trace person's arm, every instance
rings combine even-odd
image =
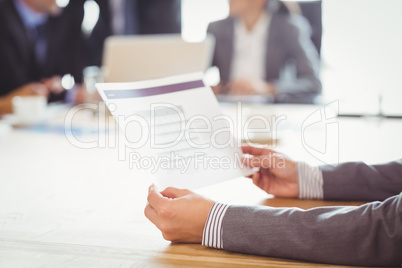
[[[4,114],[8,114],[13,112],[12,104],[10,99],[6,97],[0,97],[0,115]]]
[[[323,199],[323,192],[322,188],[323,182],[322,172],[318,167],[314,167],[302,162],[294,162],[284,155],[273,150],[267,147],[243,146],[242,148],[243,152],[247,156],[243,159],[243,163],[250,168],[258,169],[259,170],[249,177],[252,179],[254,184],[266,192],[274,195],[278,197],[308,199]]]
[[[82,30],[82,25],[84,17],[84,8],[85,0],[81,0],[79,1],[71,1],[65,12],[69,12],[70,17],[71,21],[71,28],[68,34],[70,35],[72,40],[74,40],[70,47],[71,52],[73,56],[71,70],[71,74],[74,78],[76,84],[83,84],[83,71],[88,61],[88,56],[85,50],[85,36]]]
[[[304,260],[337,264],[362,265],[402,265],[402,257],[397,253],[402,252],[402,231],[399,227],[402,222],[402,168],[400,160],[388,164],[368,166],[362,163],[348,163],[337,166],[312,167],[304,163],[297,163],[299,198],[320,198],[329,199],[336,194],[343,199],[367,200],[367,196],[374,197],[394,196],[381,203],[377,202],[358,207],[317,208],[308,210],[262,207],[243,207],[214,204],[209,215],[204,232],[203,245],[234,251],[275,257],[292,258]],[[252,167],[260,167],[260,171],[254,174],[252,178],[256,185],[267,192],[282,196],[294,197],[296,192],[293,188],[288,186],[294,179],[295,164],[269,148],[259,148],[244,146],[242,150],[254,156],[244,162]],[[217,207],[225,212],[213,214]],[[347,188],[350,183],[351,187],[342,194],[342,188]],[[266,173],[262,167],[269,168],[270,172]]]
[[[262,80],[244,79],[238,79],[240,80],[235,80],[230,82],[225,85],[229,94],[238,95],[255,95],[259,94],[264,95],[271,94],[269,95],[274,95],[276,91],[274,84]]]
[[[306,199],[314,199],[337,200],[380,201],[398,194],[402,191],[402,159],[384,164],[370,165],[360,162],[353,162],[345,163],[335,166],[326,166],[314,167],[302,162],[295,162],[287,158],[283,155],[265,147],[261,147],[243,146],[243,152],[252,156],[245,159],[245,164],[252,168],[259,168],[258,172],[254,173],[252,177],[254,184],[263,190],[278,197],[286,197]]]
[[[38,83],[30,83],[14,90],[8,94],[4,96],[0,96],[0,115],[5,114],[12,113],[13,111],[12,99],[17,96],[28,96],[37,95],[46,96],[50,93],[49,92],[47,88],[44,84]]]
[[[313,94],[321,93],[321,83],[318,74],[320,66],[318,53],[310,39],[309,32],[309,24],[302,17],[293,15],[289,24],[286,30],[287,32],[286,45],[288,45],[288,50],[289,56],[295,64],[296,70],[296,79],[288,81],[288,80],[279,79],[273,82],[275,86],[277,95],[278,94],[315,93]]]
[[[376,266],[400,266],[402,261],[402,198],[402,194],[392,197],[383,202],[375,202],[357,207],[324,207],[305,210],[293,208],[249,207],[231,206],[227,209],[222,221],[221,248],[231,251],[274,257],[298,259],[308,261],[347,265]]]
[[[148,203],[144,211],[145,216],[162,232],[163,237],[167,240],[174,242],[201,243],[204,227],[214,202],[206,199],[188,190],[169,187],[160,193],[154,185],[149,186]]]
[[[219,69],[221,88],[220,94],[227,94],[228,92],[227,83],[230,81],[231,63],[233,55],[234,23],[232,16],[223,20],[214,22],[209,24],[207,29],[207,33],[213,36],[215,40],[215,44],[214,48],[212,61],[211,66],[215,66]]]
[[[355,162],[345,163],[335,166],[321,166],[324,181],[323,185],[324,199],[333,200],[365,200],[370,201],[379,200],[383,200],[393,195],[399,194],[402,190],[402,158],[401,160],[395,161],[389,163],[377,165],[370,165],[360,162]]]
[[[261,206],[229,206],[215,203],[187,190],[168,188],[160,193],[152,185],[149,190],[148,203],[145,209],[145,215],[162,233],[165,239],[174,242],[201,243],[206,246],[244,253],[274,257],[298,259],[308,261],[336,264],[374,266],[398,266],[402,264],[402,228],[402,194],[390,198],[382,202],[375,202],[357,207],[323,207],[304,210],[293,208],[276,208]]]
[[[111,17],[111,13],[109,5],[108,0],[95,0],[99,7],[99,17],[97,22],[89,36],[85,37],[85,49],[86,49],[85,53],[87,54],[86,59],[87,60],[86,65],[89,66],[102,66],[102,55],[104,47],[104,42],[106,38],[112,34]]]
[[[212,202],[188,191],[171,188],[159,193],[151,186],[145,214],[162,232],[164,238],[171,241],[201,243],[206,246],[245,253],[275,257],[290,258],[335,264],[393,266],[402,264],[402,228],[402,194],[391,197],[383,202],[375,202],[357,207],[324,207],[305,210],[290,208],[277,208],[258,206],[230,206]],[[303,185],[325,185],[325,175],[320,170],[301,163],[296,163],[270,149],[245,146],[243,152],[252,156],[245,158],[244,163],[250,167],[261,168],[251,178],[256,185],[267,192],[281,197],[322,198],[322,191],[305,191]],[[398,171],[388,172],[388,168],[378,167],[383,173],[402,179]]]

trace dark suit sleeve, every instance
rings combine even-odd
[[[112,34],[110,12],[109,6],[107,0],[95,0],[99,7],[99,17],[97,22],[95,26],[90,34],[86,39],[87,59],[88,60],[87,65],[90,66],[90,65],[101,66],[102,62],[102,57],[105,39]]]
[[[225,250],[273,257],[286,258],[325,263],[345,265],[376,266],[400,266],[402,262],[402,193],[381,202],[374,202],[358,207],[324,207],[307,210],[292,208],[248,207],[230,206],[223,219],[223,246]]]
[[[274,257],[291,258],[309,261],[348,265],[377,266],[401,266],[402,260],[402,160],[385,164],[369,166],[363,163],[345,163],[335,167],[329,166],[320,167],[323,173],[325,199],[370,200],[386,200],[381,202],[377,201],[356,207],[324,207],[307,210],[292,208],[248,207],[230,206],[223,219],[223,247],[227,250]]]
[[[319,167],[322,170],[324,182],[323,186],[324,194],[324,199],[333,200],[362,200],[366,201],[383,200],[402,191],[402,159],[391,163],[376,165],[370,165],[360,162],[353,162],[341,164],[337,166],[325,166]]]
[[[70,36],[71,34],[71,40],[75,41],[69,46],[73,54],[72,57],[72,64],[71,71],[74,78],[77,83],[83,83],[83,70],[87,63],[87,57],[85,49],[85,37],[82,31],[82,24],[84,16],[84,0],[77,1],[77,0],[69,4],[69,5],[64,12],[68,12],[70,19],[73,20],[71,27]],[[69,49],[64,49],[67,51]]]
[[[214,36],[215,40],[216,40],[218,35],[213,24],[211,23],[210,23],[207,28],[207,34],[209,34],[213,36]],[[211,66],[214,66],[219,67],[217,66],[216,53],[216,49],[217,51],[216,45],[215,45],[213,53],[213,56]]]
[[[278,94],[288,94],[309,93],[314,94],[321,93],[321,83],[318,75],[318,71],[320,66],[318,53],[311,41],[309,34],[310,30],[308,23],[300,16],[292,16],[283,30],[287,33],[283,45],[287,46],[288,54],[287,56],[290,61],[293,62],[296,68],[296,79],[288,80],[279,79],[272,82],[276,85]]]
[[[33,65],[33,53],[31,53],[31,46],[23,24],[14,5],[13,1],[5,0],[0,1],[0,86],[0,96],[3,96],[22,86],[35,80],[35,76],[32,71]]]
[[[222,84],[229,82],[231,69],[231,64],[233,56],[233,45],[234,23],[233,18],[230,17],[223,20],[214,22],[209,24],[207,31],[207,33],[213,35],[215,39],[215,45],[212,63],[212,66],[215,66],[219,69],[221,81]]]

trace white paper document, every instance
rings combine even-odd
[[[194,189],[231,179],[252,174],[251,170],[243,167],[241,163],[242,154],[241,149],[241,143],[233,136],[234,124],[228,116],[222,115],[217,100],[210,87],[205,85],[202,73],[197,73],[154,80],[126,83],[105,83],[96,85],[100,94],[125,135],[127,146],[133,150],[129,160],[133,168],[144,169],[151,173],[152,180],[162,189],[169,186],[183,188]]]

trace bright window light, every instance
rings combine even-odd
[[[66,7],[69,3],[71,1],[67,0],[56,0],[57,7],[58,5],[61,9],[62,8]]]
[[[67,90],[71,90],[75,85],[75,81],[74,77],[70,74],[67,74],[63,76],[61,82],[63,88]]]
[[[206,32],[208,25],[210,22],[226,18],[229,13],[229,6],[227,0],[182,0],[182,36],[185,41],[192,42],[198,42],[204,40],[206,36]]]
[[[84,17],[82,25],[82,29],[85,34],[90,34],[95,26],[98,20],[99,16],[99,12],[100,12],[98,4],[94,1],[93,0],[89,0],[85,2],[84,7]]]

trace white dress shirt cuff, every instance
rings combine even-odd
[[[323,178],[322,171],[317,167],[313,167],[307,164],[302,162],[298,162],[297,165],[298,172],[299,188],[299,199],[323,199]]]
[[[204,246],[216,248],[223,249],[223,245],[222,232],[223,227],[222,224],[223,218],[229,206],[224,204],[219,203],[215,202],[211,209],[206,223],[204,229],[203,234],[202,245]]]

